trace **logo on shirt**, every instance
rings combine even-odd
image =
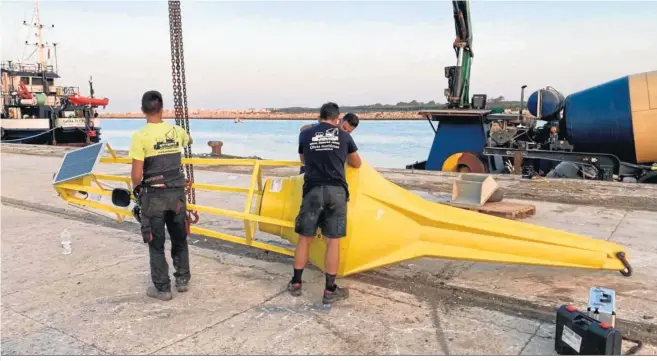
[[[176,141],[176,131],[174,127],[168,132],[166,133],[164,137],[159,137],[155,139],[154,150],[161,150],[177,148],[180,146],[178,141]]]
[[[317,132],[311,139],[309,146],[311,151],[327,151],[336,150],[340,148],[339,134],[339,128],[332,128],[322,132]]]

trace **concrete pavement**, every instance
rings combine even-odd
[[[2,205],[2,354],[47,354],[51,355],[92,354],[518,354],[522,353],[550,354],[551,325],[494,312],[482,308],[462,306],[448,302],[422,300],[410,294],[349,280],[342,283],[352,288],[352,297],[344,303],[328,307],[321,304],[322,275],[314,270],[306,271],[307,290],[301,298],[290,297],[283,289],[290,273],[290,265],[263,261],[192,247],[193,278],[190,292],[183,294],[175,293],[173,302],[161,302],[147,298],[143,292],[149,283],[147,249],[132,232],[100,227]],[[65,228],[72,233],[73,252],[69,255],[62,254],[59,244],[59,232]]]
[[[115,221],[68,206],[55,195],[49,183],[60,162],[49,158],[2,153],[2,354],[438,354],[516,354],[552,355],[554,326],[550,319],[551,309],[567,301],[584,307],[590,286],[600,286],[616,288],[620,326],[648,340],[655,335],[657,254],[653,234],[657,227],[655,213],[532,202],[537,205],[537,215],[526,221],[616,241],[628,247],[636,275],[627,279],[616,273],[566,270],[434,260],[420,260],[377,270],[339,281],[353,289],[350,300],[328,307],[321,305],[322,274],[311,268],[303,274],[309,286],[301,298],[292,298],[283,291],[290,274],[290,258],[203,238],[191,240],[193,282],[189,293],[174,295],[174,301],[164,303],[147,298],[143,292],[149,283],[147,248],[140,241],[133,221],[118,226]],[[243,206],[239,195],[197,193],[197,204],[211,203],[238,210]],[[197,182],[243,185],[247,178],[241,175],[196,171]],[[239,235],[242,222],[202,215],[202,226]],[[73,235],[73,253],[61,255],[59,233],[66,228]],[[126,174],[128,167],[100,164],[96,171]],[[657,354],[653,345],[646,345],[641,354]],[[269,235],[260,235],[271,242],[282,242]],[[423,193],[426,198],[442,196]]]

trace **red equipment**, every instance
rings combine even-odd
[[[27,90],[27,87],[23,81],[20,81],[19,86],[19,92],[18,92],[21,99],[32,99],[33,97],[31,93]]]
[[[109,98],[93,98],[81,96],[77,94],[74,95],[67,98],[72,104],[77,105],[81,105],[102,106],[107,106],[109,102]]]

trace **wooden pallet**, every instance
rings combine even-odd
[[[468,210],[509,219],[521,219],[529,217],[536,213],[536,206],[528,204],[522,204],[502,201],[500,202],[493,202],[487,203],[482,206],[475,206],[459,204],[449,202],[445,202],[445,204],[459,208]]]

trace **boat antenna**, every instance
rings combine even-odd
[[[55,73],[58,73],[58,64],[57,51],[57,47],[58,43],[53,43],[54,54],[55,64]]]
[[[91,75],[89,78],[88,84],[89,82],[90,93],[90,97],[93,98],[94,98],[94,93],[92,77]]]

